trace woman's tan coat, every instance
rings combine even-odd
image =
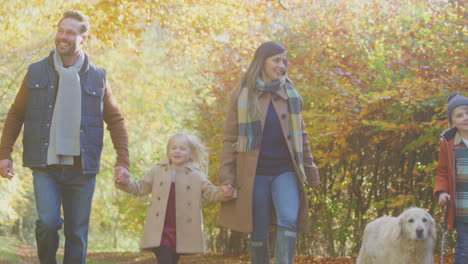
[[[253,232],[252,202],[254,181],[259,153],[259,149],[248,152],[237,152],[233,147],[238,138],[238,121],[237,100],[240,93],[240,87],[232,93],[225,123],[225,128],[223,146],[220,168],[218,174],[220,184],[233,184],[237,190],[237,199],[228,202],[222,203],[219,216],[218,223],[222,226],[241,232]],[[262,129],[264,126],[267,111],[270,101],[272,102],[281,124],[282,131],[288,146],[292,158],[293,156],[293,150],[290,133],[290,118],[286,92],[284,87],[272,94],[268,93],[257,92],[261,117]],[[304,167],[308,184],[312,187],[319,185],[320,181],[317,167],[314,163],[309,144],[307,134],[304,129],[304,121],[303,124],[303,151]],[[300,188],[300,209],[297,226],[298,231],[308,231],[308,203],[304,184],[299,184]],[[297,179],[299,183],[303,183],[296,164],[294,164]]]
[[[192,164],[187,164],[186,166],[177,169],[175,179],[176,221],[176,229],[177,253],[203,253],[205,250],[205,245],[203,231],[202,206],[202,198],[211,201],[226,201],[221,188],[213,186],[205,174]],[[173,175],[175,168],[166,160],[154,166],[145,177],[144,179],[137,181],[130,179],[129,185],[117,185],[118,188],[137,196],[141,196],[152,193],[150,204],[148,209],[140,247],[143,250],[150,250],[160,245],[163,230],[167,204]]]

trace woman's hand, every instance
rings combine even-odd
[[[231,199],[236,198],[237,192],[235,188],[230,184],[222,184],[221,187],[222,190],[225,198],[229,198]]]

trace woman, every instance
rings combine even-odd
[[[226,188],[233,186],[238,190],[237,200],[222,203],[219,218],[219,225],[241,232],[250,232],[250,247],[252,263],[269,263],[268,230],[273,208],[277,221],[275,263],[293,263],[296,240],[296,231],[308,231],[308,206],[304,183],[306,179],[311,187],[317,186],[320,182],[317,168],[313,161],[301,114],[302,100],[286,76],[288,64],[287,59],[287,51],[280,43],[271,41],[259,46],[239,88],[232,93],[226,120],[222,155],[218,177],[221,184]]]

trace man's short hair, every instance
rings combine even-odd
[[[89,17],[82,12],[81,11],[73,10],[69,10],[71,11],[66,11],[64,12],[62,17],[58,24],[59,25],[64,19],[71,18],[76,20],[80,22],[81,25],[80,32],[82,35],[87,34],[89,33],[90,29]]]

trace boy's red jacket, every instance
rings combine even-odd
[[[455,226],[455,206],[454,202],[455,198],[455,180],[456,172],[455,167],[454,146],[463,142],[456,128],[452,128],[447,130],[441,134],[441,140],[439,150],[439,159],[437,169],[437,173],[436,180],[433,192],[434,196],[438,198],[437,193],[441,191],[449,194],[451,198],[450,199],[451,206],[450,206],[448,218],[448,226],[449,230],[453,230]]]

